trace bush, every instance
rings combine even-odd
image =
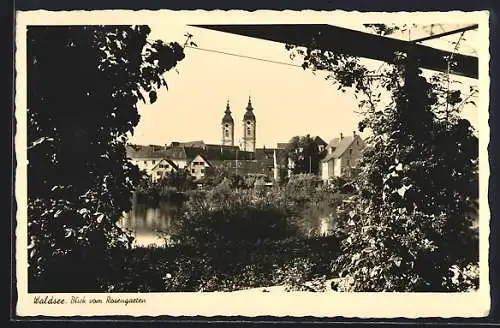
[[[115,249],[110,261],[106,277],[100,282],[103,289],[110,292],[147,292],[228,291],[277,285],[287,285],[289,290],[319,290],[319,286],[305,287],[305,282],[312,280],[318,281],[332,275],[330,272],[332,259],[338,254],[339,247],[338,240],[334,237],[304,240],[293,238],[278,241],[246,242],[224,245],[208,244],[203,247],[196,247],[180,245],[164,248]]]
[[[235,190],[231,188],[229,180],[224,180],[221,184],[204,194],[199,194],[189,199],[184,205],[174,221],[171,233],[172,239],[180,243],[190,245],[203,245],[209,243],[236,243],[240,241],[254,241],[268,239],[283,239],[297,234],[297,228],[293,224],[292,214],[286,203],[281,201],[277,198],[258,195],[252,190]]]

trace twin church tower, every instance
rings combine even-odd
[[[243,136],[241,140],[241,147],[243,151],[255,152],[256,144],[256,121],[252,106],[250,96],[243,119]],[[225,114],[222,120],[222,145],[234,146],[234,121],[232,117],[228,100],[226,107]]]

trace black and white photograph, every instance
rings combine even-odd
[[[231,11],[140,11],[36,12],[18,13],[16,65],[16,221],[18,312],[25,315],[206,315],[419,316],[483,316],[489,311],[488,252],[488,51],[488,12],[394,13]],[[470,304],[460,311],[460,302]]]

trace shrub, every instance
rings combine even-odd
[[[196,247],[181,245],[163,248],[114,249],[113,254],[109,261],[105,277],[101,282],[102,289],[111,292],[153,292],[167,291],[171,292],[188,291],[228,291],[277,285],[288,285],[290,290],[320,290],[318,282],[330,275],[331,261],[338,253],[339,247],[338,240],[334,237],[304,240],[295,238],[276,241],[243,242],[224,245],[216,244],[208,244],[203,247]],[[316,286],[303,286],[309,280],[317,280]]]

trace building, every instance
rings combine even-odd
[[[169,159],[165,158],[162,158],[148,173],[151,178],[152,181],[156,181],[160,179],[170,172],[175,172],[179,169],[175,163]]]
[[[187,165],[188,172],[196,179],[194,180],[200,180],[204,178],[206,173],[206,169],[212,167],[212,166],[206,158],[201,154],[197,154]]]
[[[127,155],[130,159],[133,164],[137,165],[140,170],[146,171],[146,173],[151,175],[153,170],[156,166],[162,159],[166,158],[165,150],[163,146],[153,145],[144,146],[140,145],[127,145]]]
[[[227,102],[225,114],[223,118],[221,123],[222,131],[222,145],[229,146],[234,146],[234,121],[231,115],[231,113],[229,103],[229,99]]]
[[[205,144],[203,140],[183,142],[174,141],[169,145],[160,146],[156,145],[143,146],[139,145],[127,145],[127,155],[134,164],[151,176],[154,181],[168,172],[173,170],[186,169],[198,180],[203,180],[210,168],[216,168],[224,170],[229,174],[260,176],[264,176],[271,181],[279,180],[280,170],[286,170],[285,150],[280,148],[256,148],[256,119],[250,96],[242,121],[243,125],[243,134],[241,140],[241,145],[235,145],[234,134],[234,120],[231,113],[229,101],[227,101],[225,111],[221,121],[221,144]]]
[[[243,119],[243,136],[242,143],[243,151],[255,152],[256,148],[256,119],[253,110],[254,110],[251,103],[251,99],[249,96],[248,104]]]
[[[326,147],[327,149],[327,155],[321,162],[321,176],[323,181],[327,181],[333,177],[348,176],[352,175],[352,171],[358,164],[361,159],[363,151],[366,145],[362,138],[353,131],[352,136],[344,136],[341,132],[340,137],[331,140]]]

